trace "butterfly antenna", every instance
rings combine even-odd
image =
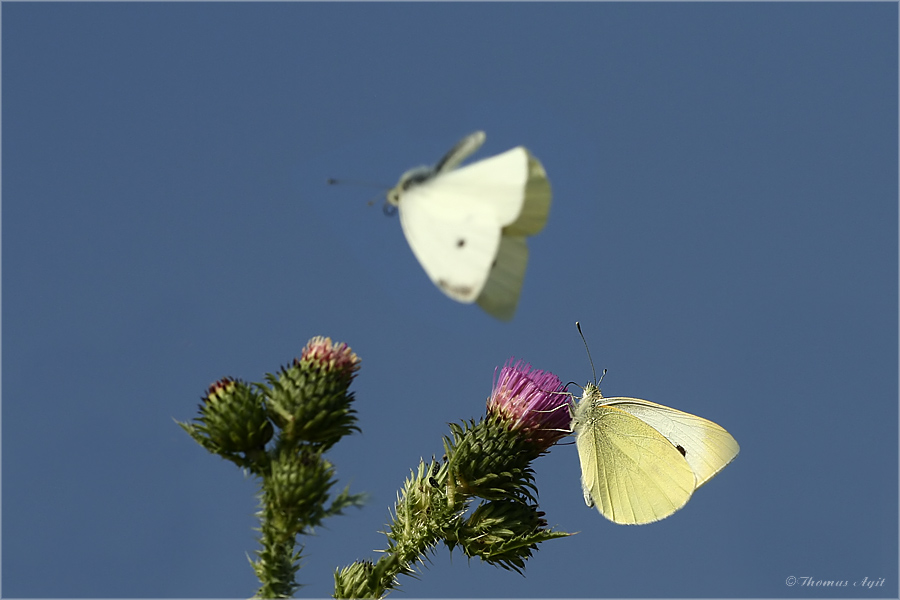
[[[582,331],[580,324],[580,322],[576,321],[576,327],[581,337],[587,352],[591,366],[592,370],[593,377],[595,384],[599,386],[599,382],[597,381],[596,372],[589,349]],[[605,376],[605,370],[604,373]]]
[[[364,187],[373,187],[381,189],[387,189],[385,185],[375,182],[359,180],[345,179],[330,178],[326,181],[328,185],[342,185],[346,184]]]
[[[328,185],[337,185],[346,184],[367,187],[374,187],[383,190],[378,193],[370,200],[367,202],[367,206],[373,206],[377,200],[383,196],[387,187],[378,183],[367,181],[343,179],[330,178],[326,181]],[[388,213],[385,211],[387,215],[392,216],[393,213]]]

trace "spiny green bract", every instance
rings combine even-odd
[[[548,523],[543,519],[544,513],[537,510],[535,505],[513,500],[499,500],[481,503],[455,532],[446,534],[445,541],[449,548],[459,545],[468,557],[478,557],[491,564],[522,573],[525,563],[540,542],[570,535],[565,532],[555,532],[544,529]]]
[[[306,453],[282,452],[272,463],[271,475],[265,479],[263,488],[267,501],[279,514],[288,530],[301,533],[305,526],[318,524],[319,520],[317,513],[323,512],[331,487],[335,484],[333,466],[318,453]]]
[[[479,422],[469,421],[462,424],[449,424],[452,436],[444,438],[445,454],[453,457],[448,464],[449,478],[447,483],[451,497],[458,493],[467,496],[476,496],[490,500],[508,498],[511,494],[520,495],[534,502],[534,474],[530,464],[539,454],[534,445],[519,433],[509,429],[507,423],[496,417],[487,417]]]
[[[177,423],[196,441],[209,451],[234,461],[245,467],[247,461],[240,453],[260,453],[273,436],[274,429],[268,417],[262,395],[243,382],[226,377],[211,385],[199,408],[200,415],[195,419],[195,423]]]
[[[348,391],[351,380],[340,372],[311,369],[296,360],[291,366],[282,368],[278,375],[267,374],[266,378],[270,387],[266,398],[272,419],[282,431],[281,436],[285,442],[306,442],[318,445],[327,450],[342,437],[354,430],[360,431],[356,424],[355,410],[350,407],[355,395]]]

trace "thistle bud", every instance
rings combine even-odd
[[[345,343],[335,344],[330,339],[319,336],[310,340],[303,350],[299,359],[295,359],[292,365],[282,368],[278,376],[268,375],[267,379],[271,386],[267,401],[275,424],[283,430],[282,439],[291,442],[306,442],[319,445],[326,449],[356,428],[355,411],[350,407],[354,395],[347,391],[359,367],[360,360]]]
[[[372,593],[373,585],[373,575],[375,570],[375,566],[370,560],[364,560],[352,564],[335,572],[335,588],[333,598],[355,598],[378,597]],[[382,589],[381,592],[386,591]]]

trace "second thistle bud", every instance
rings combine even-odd
[[[230,378],[223,378],[210,386],[200,408],[199,425],[191,425],[185,428],[209,450],[221,454],[229,454],[261,450],[272,437],[274,432],[272,424],[268,419],[261,396],[244,383]]]

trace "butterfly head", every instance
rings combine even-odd
[[[401,177],[397,185],[388,191],[387,196],[387,203],[392,206],[398,207],[403,194],[413,187],[433,178],[436,173],[434,167],[421,166],[406,171]]]
[[[582,400],[592,401],[590,402],[602,400],[603,398],[600,388],[594,383],[588,382],[585,386],[583,390]]]

